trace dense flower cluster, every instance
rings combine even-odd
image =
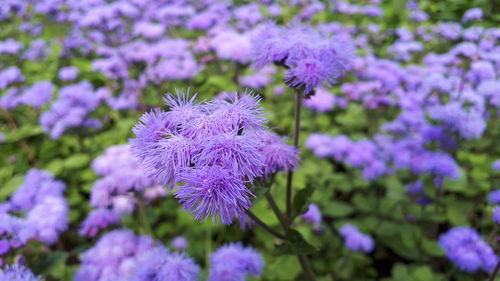
[[[142,255],[138,260],[135,273],[133,275],[129,280],[134,281],[155,281],[159,280],[166,281],[195,281],[199,279],[199,266],[195,264],[194,260],[181,253],[170,253],[167,249],[160,247],[151,250]]]
[[[343,237],[345,241],[345,246],[349,249],[353,251],[361,251],[367,253],[373,252],[374,247],[374,243],[373,238],[359,231],[358,228],[350,224],[346,224],[340,228],[340,233]]]
[[[2,203],[0,209],[0,255],[5,255],[12,249],[18,248],[24,245],[31,239],[39,241],[46,244],[53,244],[57,241],[59,234],[67,229],[68,225],[68,206],[64,197],[63,193],[66,187],[62,182],[54,179],[50,173],[42,170],[32,169],[26,175],[24,182],[11,197],[9,201]]]
[[[487,243],[483,241],[479,234],[475,230],[468,227],[457,227],[451,229],[447,232],[439,237],[439,243],[446,255],[459,269],[470,272],[475,272],[479,270],[483,270],[486,272],[492,271],[496,264],[498,259],[493,250]]]
[[[197,103],[195,97],[189,98],[181,93],[176,96],[169,95],[164,99],[171,110],[167,111],[155,110],[144,115],[134,129],[136,138],[131,140],[132,151],[148,173],[161,183],[173,185],[184,181],[184,185],[176,189],[175,196],[183,204],[183,208],[190,211],[198,220],[211,216],[225,224],[229,224],[236,218],[244,217],[251,204],[252,191],[247,185],[259,178],[265,178],[275,172],[295,169],[298,164],[298,150],[286,144],[281,138],[266,130],[263,112],[259,106],[260,98],[246,94],[240,96],[229,94],[205,103]]]
[[[43,128],[52,138],[56,139],[60,137],[68,128],[83,127],[99,128],[102,124],[99,120],[90,117],[89,114],[99,106],[105,92],[99,91],[94,91],[92,84],[86,81],[76,84],[65,86],[59,90],[58,100],[52,103],[50,110],[43,113],[40,118],[40,124]]]
[[[284,65],[287,69],[285,79],[289,86],[302,89],[306,95],[310,93],[317,87],[324,83],[329,87],[350,68],[353,55],[351,46],[349,41],[341,38],[328,38],[304,26],[300,26],[288,29],[272,24],[264,24],[252,40],[252,52],[256,66],[263,66],[267,64],[273,64]]]
[[[41,277],[36,276],[28,269],[22,266],[18,265],[15,265],[11,266],[7,266],[4,271],[0,269],[0,280],[5,281],[42,281]]]
[[[240,244],[229,244],[221,247],[210,255],[210,269],[208,281],[233,280],[242,281],[248,280],[249,275],[256,277],[260,275],[264,265],[264,261],[262,256],[257,251],[250,247],[244,247]]]
[[[116,280],[125,279],[131,277],[135,273],[140,256],[154,248],[154,242],[150,237],[144,236],[135,236],[130,230],[113,230],[100,237],[99,241],[90,249],[83,253],[81,266],[75,274],[74,281],[93,281]]]
[[[105,150],[104,155],[100,156],[93,161],[92,167],[95,172],[102,177],[96,181],[92,188],[90,202],[93,208],[83,223],[79,233],[82,235],[95,236],[100,228],[105,228],[109,225],[118,223],[121,215],[130,213],[134,210],[137,200],[145,200],[150,201],[158,197],[167,195],[164,187],[158,184],[151,178],[147,176],[145,170],[131,153],[129,144],[111,146]]]

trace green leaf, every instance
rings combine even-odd
[[[349,215],[353,213],[354,212],[354,208],[349,204],[341,201],[333,200],[326,205],[326,206],[323,210],[324,213],[331,216],[336,217],[344,217]]]
[[[277,245],[272,254],[277,256],[286,255],[312,254],[316,252],[317,248],[308,243],[298,231],[294,230],[289,230],[287,233],[287,241],[281,245]]]
[[[64,167],[70,169],[76,169],[81,168],[85,166],[90,162],[90,158],[88,155],[84,154],[76,154],[68,158],[64,161]]]
[[[432,271],[429,266],[422,266],[417,268],[412,272],[413,280],[418,281],[429,281],[434,280]]]
[[[297,192],[293,199],[292,208],[292,212],[293,210],[292,216],[295,217],[307,211],[308,203],[313,192],[314,192],[314,188],[311,186],[307,186],[307,187]]]

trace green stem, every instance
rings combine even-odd
[[[309,260],[306,255],[298,255],[297,257],[302,268],[307,281],[314,281],[315,279],[315,275]]]
[[[498,273],[500,269],[500,260],[499,260],[493,272],[488,280],[490,281],[494,281],[495,280]]]
[[[281,213],[281,212],[270,192],[267,192],[265,195],[268,202],[271,208],[275,214],[284,230],[286,231],[289,229],[289,225],[287,224],[285,219]]]
[[[290,225],[287,224],[285,219],[281,213],[275,201],[270,192],[267,192],[265,195],[268,202],[271,208],[275,214],[286,233],[290,228]],[[315,277],[314,272],[307,256],[305,255],[297,255],[297,257],[302,268],[304,274],[306,278],[306,280],[310,281],[314,281]]]
[[[253,213],[249,210],[246,211],[247,215],[258,225],[268,232],[276,237],[281,239],[286,240],[286,237],[282,234],[276,231],[269,226],[261,220]]]
[[[294,119],[295,123],[294,124],[294,128],[293,145],[298,148],[300,132],[300,117],[302,102],[302,94],[299,89],[295,89],[295,104]],[[288,171],[287,177],[286,190],[286,215],[287,222],[290,226],[292,222],[292,191],[293,175],[293,171]]]
[[[146,215],[144,202],[142,198],[140,198],[137,200],[138,212],[139,218],[142,223],[143,231],[149,236],[154,239],[154,237],[153,232]]]

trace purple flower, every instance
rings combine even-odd
[[[497,223],[500,224],[500,206],[495,206],[492,211],[492,220]]]
[[[317,224],[321,223],[322,219],[322,215],[320,210],[318,206],[316,204],[312,203],[310,204],[309,204],[307,212],[301,215],[302,219],[306,220],[308,222],[313,224]]]
[[[275,173],[286,170],[291,171],[295,171],[298,167],[300,160],[298,156],[299,152],[299,149],[293,146],[286,144],[284,140],[277,135],[267,131],[259,132],[253,136],[249,137],[254,138],[259,142],[259,147],[258,151],[262,158],[264,163],[263,170],[263,178]]]
[[[139,257],[136,267],[137,269],[130,280],[133,281],[155,281],[159,280],[166,281],[195,281],[199,279],[199,267],[195,264],[194,260],[188,257],[184,254],[176,253],[171,253],[166,249],[162,247],[158,247],[151,250]]]
[[[71,81],[76,79],[78,75],[79,71],[79,69],[73,66],[67,66],[69,67],[64,67],[60,69],[58,73],[59,79],[61,79],[63,81]]]
[[[500,171],[500,159],[498,159],[492,163],[492,169],[496,171]]]
[[[491,191],[488,196],[488,202],[494,204],[500,204],[500,190],[493,190],[495,191]]]
[[[171,242],[172,247],[177,250],[179,251],[183,251],[187,248],[188,244],[188,243],[187,239],[183,236],[178,236],[174,238],[173,238]]]
[[[467,22],[475,20],[481,20],[483,16],[483,12],[481,8],[471,8],[465,12],[462,18],[463,23],[464,22]]]
[[[212,47],[215,51],[217,55],[220,59],[225,59],[235,61],[244,64],[250,62],[251,45],[250,36],[247,34],[240,34],[233,31],[228,30],[224,30],[212,38],[211,43]]]
[[[24,267],[20,265],[7,265],[4,270],[0,270],[0,280],[4,281],[42,281],[41,277],[37,276],[34,275],[29,269]]]
[[[75,272],[74,281],[96,281],[117,280],[131,276],[136,270],[139,259],[142,255],[153,248],[153,240],[146,236],[135,236],[130,230],[114,230],[100,237],[94,246],[83,253],[81,267]]]
[[[273,135],[266,130],[262,107],[259,106],[260,98],[249,94],[224,94],[209,102],[197,103],[194,97],[190,98],[182,92],[178,92],[177,97],[168,94],[165,100],[170,111],[155,110],[144,115],[133,130],[137,138],[130,140],[132,151],[148,174],[161,183],[169,184],[173,187],[175,183],[186,182],[183,186],[178,187],[175,194],[185,209],[190,211],[198,220],[211,216],[225,224],[229,224],[235,219],[245,217],[245,211],[250,208],[252,194],[247,184],[251,184],[257,177],[267,177],[271,173],[286,169],[294,169],[298,164],[297,150],[287,145],[278,137]]]
[[[251,202],[249,197],[253,196],[241,178],[232,174],[232,172],[218,166],[202,166],[204,167],[190,168],[181,173],[180,178],[187,183],[175,191],[175,197],[178,198],[184,209],[190,211],[197,220],[212,216],[214,221],[218,219],[224,224],[230,224],[234,219],[245,215],[245,211],[251,207]]]
[[[51,100],[54,89],[54,85],[48,81],[41,81],[34,84],[29,88],[25,90],[22,96],[22,103],[28,105],[38,108],[42,107],[45,104]]]
[[[288,68],[285,79],[289,86],[302,89],[306,95],[312,92],[313,89],[324,83],[329,86],[334,83],[336,79],[342,76],[346,70],[350,69],[353,52],[349,42],[333,38],[327,38],[312,30],[301,26],[287,29],[271,24],[266,24],[258,31],[252,41],[253,54],[254,60],[257,66],[261,67],[267,64],[272,63],[286,66]]]
[[[55,180],[49,172],[43,170],[31,169],[26,175],[23,183],[11,197],[10,201],[14,210],[25,211],[32,209],[36,205],[44,201],[45,198],[50,197],[61,197],[66,187],[64,183],[58,180]]]
[[[0,90],[6,89],[8,86],[14,83],[19,82],[23,82],[26,80],[25,79],[21,72],[19,68],[15,66],[11,66],[0,71]]]
[[[475,272],[482,269],[486,272],[492,271],[496,264],[498,259],[493,250],[480,236],[477,231],[468,227],[456,227],[443,234],[439,238],[439,243],[448,258],[461,270],[469,272]]]
[[[244,247],[239,243],[235,244],[229,244],[222,246],[210,255],[210,270],[208,280],[213,281],[227,280],[242,281],[247,280],[247,275],[249,274],[255,277],[259,276],[264,266],[264,261],[262,256],[255,250],[251,247]]]
[[[23,45],[19,42],[13,39],[14,38],[9,38],[4,41],[0,41],[0,54],[11,54],[9,55],[17,54],[23,47]]]
[[[106,228],[110,225],[119,223],[119,216],[110,210],[104,209],[97,209],[91,211],[83,222],[79,231],[80,236],[85,236],[92,237],[96,236],[100,229]]]
[[[374,242],[371,237],[360,232],[355,226],[350,224],[346,224],[340,229],[340,233],[344,238],[346,247],[353,251],[362,251],[366,253],[372,252],[374,247]]]
[[[33,238],[39,241],[49,244],[53,244],[57,241],[59,234],[67,229],[69,221],[68,218],[69,208],[64,198],[54,196],[50,196],[45,198],[31,209],[27,215],[26,220],[27,226]]]

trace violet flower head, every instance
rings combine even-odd
[[[492,204],[500,204],[500,190],[493,190],[495,191],[491,191],[488,196],[488,202]]]
[[[492,169],[496,171],[500,171],[500,159],[497,160],[492,163]]]
[[[193,259],[188,257],[184,254],[176,253],[171,253],[166,249],[162,247],[158,247],[150,250],[141,256],[139,258],[136,267],[137,269],[134,274],[130,279],[132,281],[155,281],[159,280],[166,281],[195,281],[199,279],[199,273],[200,269],[198,265],[196,265]]]
[[[226,280],[243,281],[247,280],[249,274],[257,278],[260,275],[264,266],[264,260],[261,254],[259,253],[251,247],[244,247],[241,243],[229,244],[222,246],[210,255],[210,269],[208,281],[215,281]]]
[[[69,210],[68,205],[63,197],[50,196],[43,199],[43,201],[34,206],[27,215],[26,220],[27,227],[32,234],[32,238],[50,245],[55,243],[59,236],[59,234],[67,229],[69,222],[68,218]]]
[[[42,281],[41,277],[37,276],[34,275],[29,269],[24,267],[20,265],[7,265],[4,270],[0,269],[0,280],[5,281]]]
[[[486,272],[491,272],[497,263],[498,259],[493,250],[480,236],[477,231],[468,227],[456,227],[443,234],[439,238],[439,244],[444,251],[448,259],[450,260],[461,270],[469,272],[475,272],[482,269]]]
[[[28,105],[38,108],[42,107],[45,104],[51,100],[54,89],[54,85],[48,81],[41,81],[37,82],[27,89],[25,91],[22,96],[22,103]]]
[[[187,239],[183,236],[178,236],[174,238],[173,238],[171,242],[172,247],[177,250],[179,251],[183,251],[187,248],[188,244],[188,243]]]
[[[219,166],[202,166],[204,167],[186,169],[181,175],[181,179],[187,183],[184,186],[177,189],[174,194],[179,200],[185,210],[189,210],[197,220],[204,219],[209,216],[212,216],[214,221],[218,219],[224,224],[230,224],[235,217],[240,217],[245,215],[245,211],[251,207],[251,202],[250,197],[254,195],[245,185],[243,179],[229,171]]]
[[[79,71],[79,69],[73,66],[67,66],[69,67],[64,67],[59,70],[58,75],[60,80],[65,81],[71,81],[76,79],[78,75]]]
[[[303,219],[308,222],[314,224],[320,224],[322,220],[322,216],[321,212],[319,208],[316,204],[312,203],[310,205],[309,203],[308,209],[305,213],[301,215],[302,219]]]
[[[492,211],[492,219],[495,223],[500,224],[500,206],[495,206]]]
[[[11,197],[10,201],[15,211],[26,211],[31,209],[36,205],[42,202],[46,197],[61,197],[66,187],[64,183],[58,180],[55,180],[49,172],[37,169],[31,169],[26,175],[23,183]]]
[[[364,234],[358,230],[358,228],[350,224],[345,224],[340,230],[340,234],[344,237],[345,241],[345,246],[353,251],[362,251],[366,253],[372,252],[374,248],[374,242],[373,238],[369,236]]]
[[[100,237],[97,243],[90,249],[83,253],[82,258],[81,266],[76,272],[73,280],[78,281],[96,281],[117,280],[131,276],[135,271],[140,257],[153,248],[154,244],[152,238],[145,236],[135,236],[130,230],[114,230]]]
[[[272,63],[285,66],[287,69],[285,79],[289,86],[303,90],[306,95],[310,94],[314,89],[324,83],[329,87],[351,67],[353,55],[353,48],[348,40],[337,38],[329,38],[309,28],[303,26],[299,26],[291,28],[280,27],[274,24],[264,24],[252,39],[253,57],[256,65],[260,67]]]
[[[481,20],[483,16],[483,12],[481,8],[471,8],[465,12],[462,18],[463,23],[464,22],[467,22],[477,20]]]
[[[106,228],[110,225],[119,223],[119,216],[110,210],[104,209],[97,209],[91,211],[83,222],[79,231],[80,236],[85,236],[92,237],[96,236],[100,229]]]
[[[174,185],[184,181],[184,185],[175,189],[175,196],[183,205],[183,209],[190,211],[196,219],[203,219],[210,216],[226,225],[245,215],[245,211],[251,207],[252,192],[248,186],[257,178],[264,178],[275,172],[287,169],[291,170],[297,168],[298,158],[298,150],[285,144],[280,138],[267,131],[259,97],[251,94],[224,94],[209,102],[197,103],[195,96],[191,98],[182,92],[178,92],[177,96],[169,95],[165,98],[169,111],[155,110],[142,116],[139,123],[133,129],[136,138],[130,140],[132,153],[137,157],[145,172],[160,183]]]
[[[259,153],[264,157],[263,176],[265,178],[274,173],[285,171],[295,171],[298,167],[300,160],[298,156],[299,152],[299,149],[293,146],[287,144],[284,140],[274,133],[263,131],[265,132],[260,132],[254,136],[259,143]]]

